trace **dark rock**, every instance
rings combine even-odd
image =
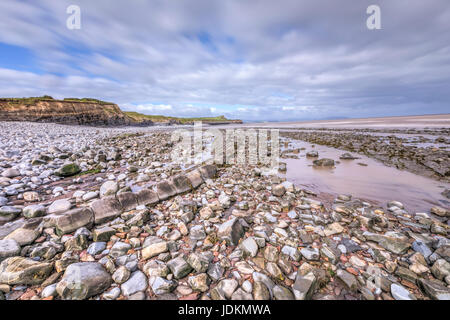
[[[55,173],[56,175],[64,177],[67,177],[75,175],[81,172],[81,168],[76,164],[75,163],[71,163],[63,166],[58,170]]]
[[[136,208],[138,204],[137,198],[135,194],[131,192],[122,192],[118,194],[117,193],[117,198],[124,211],[128,211],[132,210]]]
[[[335,165],[335,163],[333,159],[324,158],[322,159],[314,160],[313,163],[314,166],[329,167],[331,167]]]
[[[95,224],[101,224],[108,221],[113,219],[118,216],[122,213],[122,207],[118,201],[115,196],[108,196],[101,199],[95,201],[91,204],[91,208],[94,214],[94,220]]]
[[[156,186],[156,192],[158,196],[158,198],[162,201],[167,199],[177,194],[177,191],[173,183],[171,183],[167,181],[161,181],[163,182],[159,182]]]
[[[158,195],[153,191],[148,189],[143,189],[136,193],[138,203],[141,205],[150,205],[158,203],[159,201]]]
[[[177,193],[179,194],[184,193],[191,190],[192,188],[192,186],[190,181],[185,175],[179,174],[181,175],[177,175],[171,178],[171,181],[175,187]]]

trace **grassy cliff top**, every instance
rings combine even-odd
[[[62,100],[58,100],[53,98],[53,97],[46,95],[42,96],[36,97],[10,98],[0,98],[0,101],[5,101],[9,103],[30,105],[38,102],[45,101],[50,102],[48,101],[61,102],[67,102],[94,103],[104,105],[115,104],[113,103],[100,100],[92,98],[65,98]]]
[[[136,121],[150,120],[154,122],[165,122],[173,120],[182,123],[188,123],[196,121],[218,122],[225,121],[234,121],[229,119],[222,115],[214,117],[201,117],[183,118],[167,116],[159,115],[147,115],[136,112],[123,112],[128,116],[132,118]]]

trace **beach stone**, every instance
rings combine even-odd
[[[349,153],[343,153],[340,157],[340,159],[346,160],[350,160],[357,159],[359,158],[352,155]]]
[[[105,300],[115,300],[120,296],[121,292],[120,288],[118,287],[116,287],[107,292],[102,295]]]
[[[203,180],[212,179],[216,178],[217,168],[215,165],[205,165],[201,167],[200,166],[199,171]]]
[[[109,254],[111,257],[116,258],[124,255],[128,252],[127,251],[131,249],[131,245],[127,243],[119,241],[117,241],[111,248]]]
[[[336,274],[338,279],[342,281],[346,286],[346,287],[352,291],[356,291],[359,285],[358,286],[358,282],[355,276],[352,274],[344,270],[340,269],[339,269]]]
[[[163,295],[171,292],[175,289],[176,285],[174,281],[168,280],[158,276],[156,277],[152,277],[149,282],[152,289],[155,295]]]
[[[362,250],[362,249],[356,242],[352,240],[347,238],[343,238],[341,242],[341,244],[345,247],[346,251],[346,252],[351,253],[356,252]]]
[[[0,262],[4,260],[9,257],[17,256],[20,254],[21,248],[19,244],[13,239],[2,239],[4,240],[0,240]]]
[[[130,296],[138,292],[142,292],[146,290],[148,286],[148,280],[146,276],[143,272],[138,270],[132,273],[128,280],[121,285],[121,290],[124,296]]]
[[[190,228],[189,237],[194,240],[202,240],[206,238],[206,233],[203,225],[196,225]]]
[[[394,283],[392,284],[391,285],[391,294],[394,298],[396,300],[416,300],[415,296],[407,290],[402,286],[398,284]]]
[[[13,178],[19,176],[20,176],[20,171],[18,169],[12,168],[8,168],[3,171],[1,175],[4,177],[9,178]]]
[[[217,234],[220,239],[223,240],[232,245],[237,245],[239,241],[243,236],[244,234],[244,230],[237,218],[233,218],[223,223],[219,226]]]
[[[55,174],[62,177],[67,177],[75,175],[81,172],[81,169],[77,164],[73,163],[68,163],[59,168],[56,172],[55,170]]]
[[[61,199],[54,201],[48,208],[48,212],[49,214],[53,214],[62,213],[68,211],[72,206],[72,204],[66,199]]]
[[[188,282],[192,289],[196,291],[205,292],[209,290],[209,285],[210,281],[208,275],[205,273],[200,273],[200,274],[193,276],[192,276],[188,278]]]
[[[279,285],[275,285],[273,289],[274,300],[294,300],[294,296],[292,292],[287,288],[283,286]]]
[[[138,205],[137,198],[135,194],[131,192],[122,192],[118,194],[117,193],[117,198],[121,205],[124,211],[129,211],[135,209]]]
[[[430,211],[432,213],[442,217],[450,217],[450,211],[438,206],[435,206],[431,208]]]
[[[167,265],[170,269],[176,279],[180,279],[184,277],[189,274],[192,270],[192,267],[187,263],[185,259],[181,257],[178,257],[171,260],[167,263]]]
[[[99,192],[97,191],[92,191],[88,192],[82,195],[82,200],[84,201],[88,201],[98,197],[99,196]]]
[[[306,153],[306,156],[309,157],[318,157],[319,155],[317,151],[313,150],[314,151],[310,151]]]
[[[387,203],[387,207],[389,208],[394,207],[401,209],[404,209],[404,207],[403,203],[402,203],[398,201],[390,201]]]
[[[193,189],[190,181],[185,175],[181,174],[180,174],[173,177],[171,177],[171,181],[173,185],[174,185],[177,193],[179,194],[187,192]]]
[[[324,231],[324,233],[327,237],[333,235],[341,233],[344,231],[344,227],[343,227],[337,222],[331,223],[333,224],[328,225]]]
[[[273,278],[282,280],[284,277],[283,273],[276,263],[270,262],[269,261],[266,265],[266,269],[267,271]]]
[[[230,299],[232,295],[238,286],[238,282],[234,279],[225,279],[220,281],[217,285],[211,292],[211,297],[215,300],[222,300],[223,298]]]
[[[41,293],[41,297],[44,298],[46,298],[50,296],[55,296],[57,295],[56,288],[57,284],[55,283],[50,285],[49,285],[44,288]]]
[[[3,221],[8,221],[12,220],[18,216],[22,211],[22,209],[12,206],[3,206],[1,207],[0,208],[0,223],[3,219]]]
[[[412,249],[417,252],[421,253],[425,259],[429,257],[433,252],[431,250],[426,244],[421,241],[417,241],[417,240],[412,243]]]
[[[11,285],[38,285],[44,281],[50,274],[53,268],[52,263],[39,262],[28,258],[15,256],[7,258],[0,263],[0,283]]]
[[[259,281],[255,281],[253,285],[253,296],[254,300],[270,300],[271,296],[270,295],[269,289],[267,287],[263,282]]]
[[[100,253],[106,249],[106,242],[92,242],[94,243],[90,244],[87,250],[87,252],[91,255],[96,255]]]
[[[270,246],[266,246],[264,250],[264,257],[267,261],[272,262],[274,262],[278,260],[278,251],[276,247]]]
[[[331,167],[335,165],[335,163],[333,159],[324,158],[322,159],[314,160],[313,163],[314,166],[327,167]]]
[[[141,189],[141,190],[137,192],[136,197],[137,195],[137,200],[140,205],[152,205],[158,203],[159,201],[158,195],[153,191],[148,189]]]
[[[421,278],[418,281],[419,287],[421,290],[423,292],[432,299],[437,300],[450,300],[450,288],[446,287],[442,282],[435,280],[432,281]]]
[[[295,261],[299,261],[301,257],[301,255],[297,248],[292,247],[287,245],[286,245],[282,247],[281,252],[286,255],[290,257],[291,259]]]
[[[118,216],[122,213],[122,207],[118,201],[115,196],[108,196],[101,199],[96,200],[91,204],[91,208],[94,214],[94,220],[95,224],[101,224],[113,219]]]
[[[31,219],[29,218],[34,218],[44,216],[46,213],[46,209],[43,205],[37,204],[33,205],[26,206],[23,210],[22,215],[26,218]]]
[[[305,259],[310,260],[319,260],[320,254],[318,249],[316,248],[302,248],[300,251],[301,254]]]
[[[75,235],[69,239],[64,243],[66,251],[80,251],[86,249],[88,246],[88,241],[87,236],[82,234],[77,234],[79,235]]]
[[[105,227],[95,229],[93,230],[92,235],[94,241],[105,242],[109,241],[112,235],[113,236],[116,232],[116,230],[110,227],[106,226],[103,226]]]
[[[252,237],[250,237],[241,242],[240,247],[244,253],[244,254],[249,255],[252,257],[255,257],[258,251],[258,246],[254,238]]]
[[[256,282],[259,281],[263,282],[269,291],[270,293],[271,298],[272,296],[272,290],[275,284],[273,282],[266,274],[259,272],[253,272],[252,276],[254,281]]]
[[[166,181],[161,181],[163,182],[159,182],[156,186],[156,192],[158,196],[159,200],[163,201],[177,194],[177,191],[175,187],[172,182]]]
[[[38,238],[42,231],[42,224],[38,217],[34,219],[31,219],[26,222],[20,227],[9,234],[3,239],[13,239],[21,246],[27,245],[32,243]]]
[[[245,292],[243,289],[239,288],[232,294],[231,299],[232,300],[253,300],[252,294],[250,293]]]
[[[305,275],[301,275],[301,274],[302,273],[298,272],[297,273],[293,287],[292,287],[294,295],[296,300],[309,300],[314,292],[316,284],[316,278],[313,272],[310,272]]]
[[[205,219],[206,220],[214,216],[214,214],[211,208],[209,207],[203,207],[199,212],[201,219]]]
[[[142,258],[145,259],[149,259],[160,254],[168,251],[169,250],[167,242],[160,239],[158,239],[158,242],[153,243],[146,246],[142,249]]]
[[[79,300],[86,299],[99,294],[109,288],[112,282],[112,279],[110,275],[99,262],[80,262],[71,264],[68,266],[61,280],[57,285],[56,290],[63,300]]]
[[[411,246],[411,245],[408,241],[404,241],[399,239],[388,237],[383,237],[378,243],[380,246],[387,250],[391,252],[399,255],[405,253]]]
[[[437,279],[442,280],[447,276],[450,275],[450,263],[443,259],[438,259],[438,260],[434,262],[433,266],[431,267],[431,271],[432,273]]]
[[[193,251],[188,257],[187,261],[192,268],[198,273],[202,273],[207,271],[209,266],[209,260],[201,254],[194,252]]]
[[[204,182],[200,172],[200,171],[196,169],[187,173],[186,172],[186,176],[189,180],[193,188],[197,188],[199,186]]]
[[[56,227],[56,232],[61,235],[73,232],[82,227],[89,226],[93,223],[94,219],[93,212],[89,208],[85,207],[79,207],[60,214],[47,215],[44,219],[46,219],[46,225]]]
[[[284,195],[286,191],[284,185],[280,184],[275,186],[272,188],[272,194],[275,196],[280,197]]]
[[[100,190],[100,195],[101,199],[103,197],[115,195],[119,188],[117,182],[110,180],[108,180],[101,185]]]
[[[218,198],[218,200],[222,208],[226,209],[230,207],[231,203],[231,198],[227,195],[225,193],[221,193]]]
[[[149,261],[144,265],[143,270],[146,275],[150,277],[161,277],[165,278],[170,272],[170,271],[166,264],[161,261],[157,260],[152,260],[150,261]]]
[[[31,191],[29,192],[24,192],[23,195],[24,200],[28,202],[34,202],[39,201],[39,194],[37,192]]]

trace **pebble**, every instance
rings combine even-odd
[[[12,155],[7,161],[0,156],[0,275],[2,294],[28,298],[129,300],[162,299],[200,299],[267,300],[344,298],[351,299],[448,299],[450,276],[448,260],[448,210],[444,207],[432,207],[428,212],[416,213],[408,211],[409,204],[393,201],[375,206],[347,194],[337,195],[332,204],[313,193],[257,166],[199,166],[186,174],[180,166],[170,162],[170,136],[166,131],[143,128],[98,128],[27,123],[11,124],[0,122],[1,132],[9,132],[15,139],[0,137],[3,151]],[[328,166],[337,164],[331,159],[316,159],[316,164]],[[73,290],[74,286],[81,286],[87,290]]]

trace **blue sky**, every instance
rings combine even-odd
[[[116,102],[123,110],[175,116],[211,116],[220,115],[252,121],[279,121],[442,113],[448,113],[450,109],[450,2],[446,0],[377,1],[329,0],[227,0],[131,1],[1,0],[0,9],[0,96],[9,97],[37,96],[47,94],[56,98],[71,97],[92,97]],[[366,26],[366,7],[375,3],[381,7],[382,30],[368,30]],[[81,30],[66,29],[67,7],[74,4],[81,8]]]

